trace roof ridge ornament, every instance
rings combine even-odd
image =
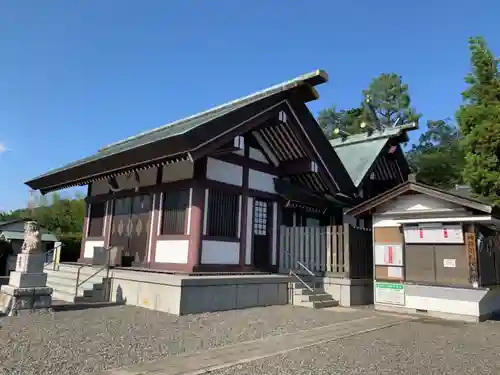
[[[351,135],[350,133],[339,127],[338,127],[334,129],[333,132],[336,135],[340,135],[343,141],[349,136]]]

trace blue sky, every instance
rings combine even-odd
[[[409,85],[414,107],[428,119],[452,118],[461,101],[460,94],[464,87],[463,79],[469,68],[467,37],[482,34],[496,53],[500,55],[500,34],[497,27],[500,1],[484,0],[473,3],[464,0],[378,1],[359,0],[343,1],[254,0],[250,1],[202,0],[88,0],[1,0],[0,9],[0,211],[26,206],[29,189],[22,183],[27,179],[97,151],[99,147],[319,68],[329,72],[330,82],[319,87],[321,99],[309,105],[313,112],[332,104],[345,107],[359,105],[362,91],[372,78],[383,72],[398,72]]]

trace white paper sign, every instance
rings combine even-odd
[[[398,266],[403,266],[403,254],[402,245],[398,244],[375,244],[375,265],[384,265],[389,266],[393,265]]]
[[[463,243],[464,241],[463,230],[462,225],[458,224],[453,224],[451,225],[447,224],[443,224],[442,228],[440,228],[439,233],[436,237],[438,241],[436,242],[447,243]]]
[[[406,243],[463,243],[463,234],[462,225],[457,224],[425,223],[427,224],[409,225],[404,227],[404,237]]]
[[[378,303],[397,305],[405,305],[405,296],[404,285],[396,283],[375,282],[375,287],[376,291],[375,296],[375,302]]]
[[[456,259],[443,259],[443,266],[447,268],[456,268]]]

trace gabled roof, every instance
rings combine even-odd
[[[328,81],[326,72],[318,70],[313,72],[197,114],[171,123],[105,147],[95,154],[44,174],[25,183],[33,189],[39,190],[43,193],[68,187],[88,184],[94,181],[106,179],[135,170],[145,169],[182,160],[194,160],[207,155],[208,149],[229,136],[239,132],[243,133],[255,126],[277,116],[279,110],[291,104],[301,111],[302,117],[307,124],[304,136],[316,145],[318,155],[326,155],[328,171],[340,191],[351,194],[353,186],[345,169],[339,166],[340,161],[330,146],[313,117],[309,118],[310,113],[304,103],[319,98],[314,86]],[[305,115],[301,106],[305,107]]]
[[[337,138],[330,141],[348,173],[354,185],[358,187],[362,182],[381,152],[389,141],[398,143],[408,141],[407,131],[419,128],[414,124],[408,124],[392,128],[385,128],[380,131],[377,130],[371,133],[364,133],[352,135],[345,138]]]
[[[346,211],[346,214],[354,216],[359,216],[401,195],[413,192],[423,194],[438,199],[466,207],[473,210],[492,215],[497,216],[500,214],[498,209],[480,200],[472,198],[467,198],[458,194],[447,191],[423,184],[411,181],[407,181],[377,196],[362,203],[361,204]]]
[[[19,226],[14,226],[14,224],[25,222],[33,219],[29,218],[24,218],[20,219],[17,219],[5,221],[0,221],[0,238],[8,240],[24,240],[24,228]],[[41,227],[42,235],[40,240],[47,242],[57,242],[58,240],[56,236],[48,231],[43,227]]]
[[[23,232],[15,231],[4,231],[0,230],[0,238],[2,238],[6,240],[20,240],[20,241],[24,240],[24,234]],[[58,238],[54,235],[50,233],[42,233],[41,237],[41,241],[46,242],[59,242]]]
[[[23,219],[16,219],[4,221],[0,221],[0,231],[2,227],[19,222],[21,222],[26,221],[31,219],[25,218],[21,218]]]
[[[307,84],[313,86],[326,82],[328,79],[327,73],[321,70],[302,75],[289,81],[281,83],[241,98],[223,104],[210,109],[139,134],[109,145],[102,148],[95,154],[68,164],[62,167],[52,170],[33,179],[27,182],[28,186],[33,181],[77,166],[101,159],[123,152],[135,149],[144,145],[184,134],[215,119],[237,110],[250,104],[291,89],[303,84]]]

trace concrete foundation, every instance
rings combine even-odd
[[[368,305],[373,303],[373,281],[370,279],[355,279],[341,278],[327,275],[322,278],[323,287],[325,292],[331,295],[334,299],[338,301],[340,306],[345,306]]]
[[[223,276],[190,276],[134,271],[116,269],[111,271],[107,281],[110,285],[110,298],[112,302],[119,302],[174,314],[179,315],[247,308],[251,307],[275,305],[284,305],[288,303],[288,285],[291,277],[278,275],[245,275]]]
[[[489,289],[485,288],[474,289],[470,288],[427,286],[422,285],[404,284],[405,296],[405,304],[400,306],[394,305],[382,304],[375,302],[375,309],[384,311],[427,316],[444,319],[471,322],[480,322],[488,319],[493,315],[500,313],[500,288]]]

